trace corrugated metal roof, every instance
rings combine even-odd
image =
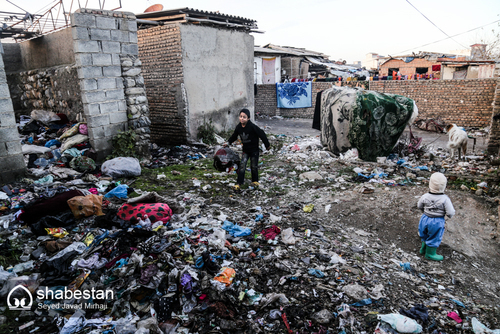
[[[267,44],[262,47],[265,48],[278,51],[282,51],[288,54],[299,56],[312,56],[319,57],[328,58],[328,55],[318,52],[307,50],[304,48],[298,48],[286,46],[280,46],[271,44]]]
[[[180,14],[184,14],[191,18],[199,18],[201,19],[206,18],[223,22],[234,23],[239,24],[246,25],[253,29],[257,28],[256,21],[251,19],[225,14],[219,12],[215,12],[205,11],[186,7],[184,8],[172,9],[153,12],[135,14],[138,19],[154,19],[158,21],[163,21],[166,17]]]
[[[287,54],[287,52],[270,49],[256,46],[254,46],[254,53],[260,53],[277,54]]]

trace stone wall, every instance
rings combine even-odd
[[[340,86],[367,88],[368,81],[344,81],[340,82],[312,82],[312,107],[308,108],[297,108],[293,109],[281,108],[277,108],[276,84],[269,84],[257,85],[257,92],[255,96],[255,112],[262,115],[273,116],[293,117],[302,118],[313,118],[316,101],[317,93],[329,88],[333,85]]]
[[[65,113],[71,121],[78,120],[83,120],[83,104],[81,98],[81,92],[78,78],[77,69],[73,66],[58,66],[45,69],[26,71],[7,74],[7,78],[14,108],[16,115],[24,114],[29,115],[31,111],[39,109],[50,110],[56,113]]]
[[[0,164],[1,168],[0,175],[0,184],[8,183],[23,176],[25,171],[25,165],[22,153],[20,141],[15,119],[13,107],[11,100],[5,72],[2,54],[2,46],[0,41],[0,139]]]
[[[182,67],[182,51],[180,33],[180,24],[168,24],[138,31],[139,56],[142,62],[142,69],[150,111],[151,127],[151,141],[160,145],[174,145],[186,143],[187,139],[186,114],[187,104]]]
[[[76,65],[82,93],[83,108],[89,131],[89,136],[92,147],[98,152],[98,159],[102,159],[112,152],[112,139],[118,132],[127,130],[128,126],[127,107],[122,76],[121,57],[137,56],[138,52],[137,43],[137,25],[135,15],[127,12],[123,12],[87,9],[80,9],[71,15],[72,31]]]
[[[447,123],[454,123],[459,126],[470,127],[485,127],[490,125],[492,113],[492,104],[497,83],[497,79],[471,79],[469,80],[460,80],[388,81],[370,81],[370,90],[374,90],[379,92],[397,94],[405,96],[415,100],[419,111],[418,119],[440,118]]]

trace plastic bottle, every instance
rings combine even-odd
[[[418,324],[415,320],[399,314],[387,314],[385,315],[378,315],[378,319],[379,319],[387,323],[396,330],[401,333],[422,333],[422,326]]]

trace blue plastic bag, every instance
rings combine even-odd
[[[226,220],[223,224],[222,228],[228,232],[231,235],[235,237],[242,237],[247,236],[251,234],[251,230],[249,228],[245,228],[238,225],[232,223]]]
[[[106,198],[110,198],[114,197],[119,198],[127,198],[128,196],[127,190],[128,186],[126,185],[119,185],[107,193],[104,197]]]

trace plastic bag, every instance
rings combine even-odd
[[[208,236],[208,242],[209,246],[214,246],[218,248],[218,249],[222,249],[225,247],[226,239],[226,231],[222,229],[216,228],[212,234]]]
[[[140,176],[141,174],[141,167],[138,159],[131,157],[119,157],[107,161],[102,164],[101,171],[105,174],[114,178],[114,179],[123,177]]]
[[[107,198],[114,198],[112,197],[121,198],[127,198],[128,196],[128,191],[127,193],[128,186],[126,185],[119,185],[107,193],[104,197]]]
[[[98,195],[91,194],[86,196],[78,196],[74,197],[67,201],[67,203],[74,215],[77,219],[94,215],[101,216],[105,214],[102,211],[102,196]]]
[[[332,312],[325,309],[322,310],[313,314],[312,317],[313,321],[320,324],[327,324],[331,322],[334,318],[334,316]]]
[[[214,168],[215,168],[219,171],[226,171],[227,168],[231,168],[235,164],[239,166],[240,162],[240,158],[239,155],[229,148],[225,147],[222,148],[219,148],[215,150],[216,152],[214,156],[214,164],[213,162]]]
[[[485,326],[485,325],[480,322],[479,322],[477,318],[473,317],[471,322],[473,331],[476,334],[500,334],[500,329],[492,330],[491,330]]]
[[[220,272],[215,278],[214,276],[214,280],[224,284],[227,287],[231,285],[236,274],[235,270],[232,268],[227,267],[223,267]]]
[[[30,115],[32,119],[47,125],[52,122],[60,121],[61,119],[58,115],[51,111],[41,110],[33,110]]]
[[[57,238],[62,238],[69,234],[64,228],[45,228],[47,234]]]
[[[281,235],[283,243],[290,245],[294,245],[296,241],[296,240],[293,234],[293,229],[291,228],[287,228],[289,229],[282,230]]]
[[[247,236],[251,234],[251,230],[248,228],[242,227],[226,220],[223,224],[222,228],[228,232],[230,234],[235,237],[240,237]]]
[[[390,324],[392,328],[393,328],[399,332],[404,333],[422,333],[422,326],[418,324],[415,320],[399,314],[387,314],[385,315],[378,315],[378,319]]]

